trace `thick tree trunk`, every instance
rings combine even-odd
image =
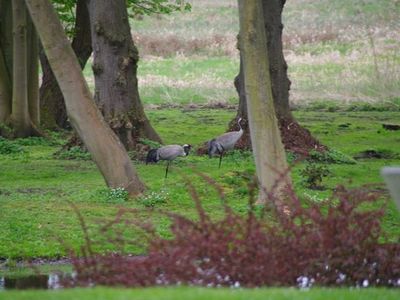
[[[252,144],[253,152],[260,189],[260,194],[258,203],[265,204],[269,200],[273,200],[275,205],[282,206],[281,197],[286,186],[291,184],[290,176],[287,172],[287,165],[285,152],[281,139],[278,124],[274,107],[274,101],[271,87],[270,68],[268,60],[267,39],[263,24],[262,5],[261,0],[239,0],[240,32],[240,46],[242,58],[249,124]],[[275,197],[272,199],[268,198],[268,193],[274,193]],[[274,186],[277,188],[273,191]]]
[[[54,9],[49,0],[26,0],[31,16],[40,37],[44,50],[64,96],[68,115],[72,125],[86,146],[104,177],[109,187],[115,188],[120,187],[124,188],[132,195],[137,195],[141,193],[145,187],[138,177],[124,148],[116,136],[105,122],[94,102],[82,73],[81,68]]]
[[[12,80],[11,76],[12,72],[12,17],[11,0],[0,0],[0,124],[7,122],[11,114],[12,100],[12,90],[11,85]]]
[[[118,136],[127,149],[134,149],[139,138],[145,138],[160,142],[162,141],[151,125],[145,114],[138,92],[137,67],[137,63],[139,58],[137,49],[133,43],[131,35],[125,1],[121,0],[110,1],[104,0],[89,0],[89,11],[91,24],[92,44],[94,51],[93,71],[95,78],[95,99],[106,120],[114,131]]]
[[[28,99],[28,81],[27,72],[28,68],[27,61],[27,19],[26,8],[24,0],[12,0],[13,16],[13,80],[12,103],[12,110],[11,121],[13,126],[15,137],[26,137],[32,134],[31,122],[29,114]]]
[[[40,59],[43,73],[42,82],[40,89],[40,99],[41,121],[42,127],[50,129],[68,128],[69,124],[64,101],[62,94],[44,52],[40,51]],[[83,70],[92,52],[89,16],[86,0],[78,0],[76,7],[75,34],[72,43],[72,47]]]
[[[282,19],[282,11],[286,0],[262,0],[264,22],[267,39],[268,56],[270,63],[270,72],[275,108],[280,127],[283,142],[286,149],[297,153],[306,154],[312,149],[325,149],[316,139],[312,137],[309,131],[298,124],[290,111],[289,102],[290,81],[287,75],[287,64],[284,58],[282,42],[282,32],[283,28]],[[239,104],[237,116],[231,122],[230,126],[234,126],[236,118],[241,117],[247,120],[246,97],[243,91],[244,83],[242,66],[239,73],[235,80],[235,86],[239,95]],[[251,149],[251,144],[248,132],[248,128],[245,127],[245,132],[242,139],[238,143],[238,148]]]

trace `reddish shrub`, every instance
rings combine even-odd
[[[114,221],[103,228],[110,231],[122,224],[133,224],[139,227],[145,232],[149,243],[147,256],[134,257],[121,253],[95,254],[91,249],[91,244],[82,218],[82,227],[87,238],[82,257],[73,256],[73,263],[76,273],[71,282],[76,285],[111,285],[134,286],[167,285],[181,284],[211,286],[279,286],[340,285],[363,286],[367,285],[380,286],[399,286],[400,276],[400,243],[380,243],[383,234],[380,225],[380,219],[384,213],[384,209],[368,210],[366,204],[377,200],[377,195],[364,189],[348,190],[339,186],[330,200],[320,204],[312,204],[305,209],[292,191],[287,191],[291,199],[291,214],[276,211],[268,214],[255,208],[250,200],[249,212],[244,215],[234,212],[229,206],[224,204],[225,216],[218,220],[213,220],[204,210],[194,187],[189,184],[189,190],[193,198],[199,216],[198,220],[191,220],[183,216],[166,212],[157,211],[171,219],[172,238],[168,239],[162,237],[149,226],[132,221],[139,211],[127,209],[121,209]],[[214,184],[211,178],[201,175],[210,183],[215,185],[223,201],[224,197],[222,189]],[[116,234],[115,243],[127,242],[120,235]]]

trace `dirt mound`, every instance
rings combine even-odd
[[[310,131],[300,125],[294,120],[290,120],[280,119],[280,129],[281,133],[282,141],[286,150],[300,155],[307,156],[311,150],[324,151],[328,150],[328,148],[320,143],[318,140],[311,135]],[[244,130],[244,133],[240,140],[237,143],[235,147],[236,149],[247,150],[251,150],[251,141],[249,129],[247,120],[242,120],[241,124]],[[202,155],[207,154],[207,141],[203,145],[198,148],[197,153],[198,155]],[[229,129],[226,131],[234,131],[238,130],[238,126],[235,118],[229,125]]]

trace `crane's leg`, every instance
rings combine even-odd
[[[167,178],[168,171],[169,167],[170,161],[168,161],[166,169],[165,178]]]
[[[219,162],[219,169],[221,166],[223,154],[225,152],[221,152]]]

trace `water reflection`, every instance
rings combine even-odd
[[[11,289],[55,289],[60,288],[60,278],[58,274],[50,274],[46,275],[40,274],[35,275],[31,275],[22,277],[10,278],[12,277],[0,277],[0,290]]]

